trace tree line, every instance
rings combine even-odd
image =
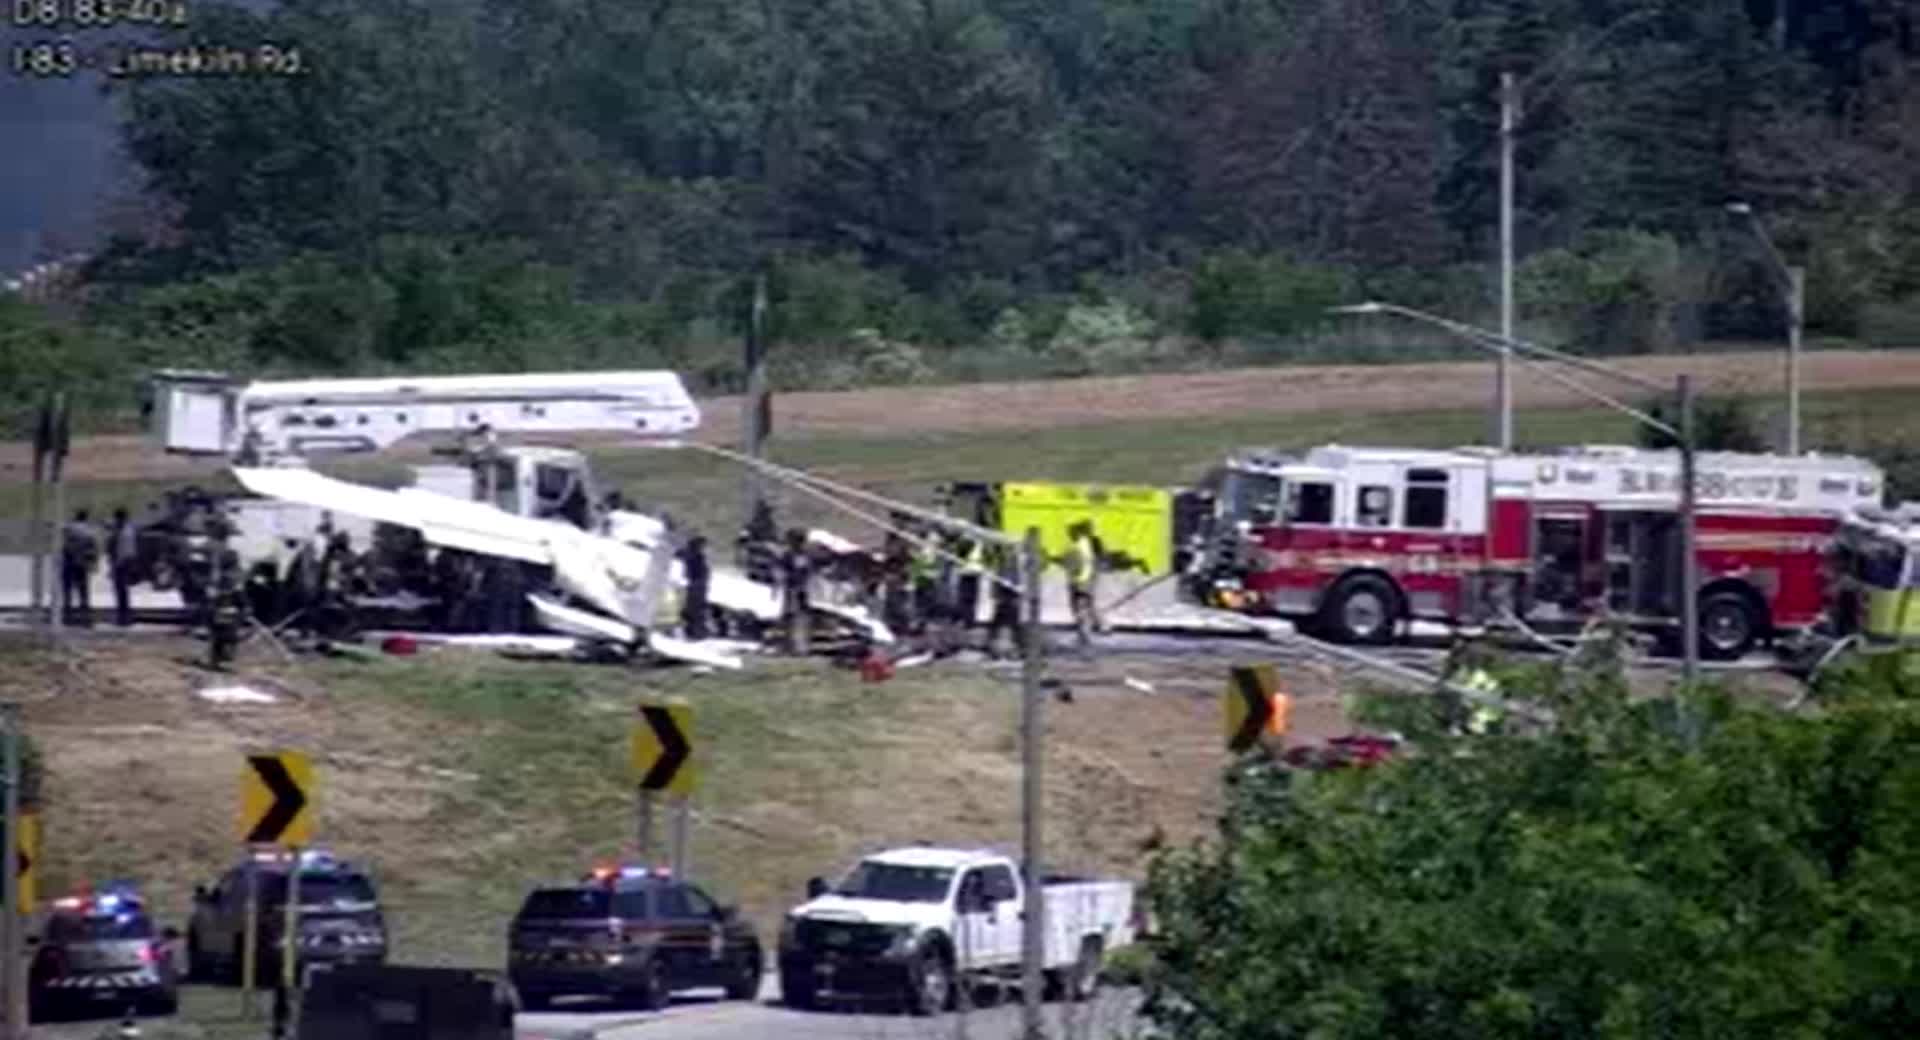
[[[647,358],[727,386],[748,275],[770,271],[787,376],[820,382],[1117,369],[1240,358],[1345,356],[1359,345],[1325,320],[1325,306],[1363,293],[1477,316],[1492,300],[1499,74],[1522,83],[1518,152],[1519,297],[1532,327],[1591,350],[1651,350],[1712,337],[1777,336],[1783,311],[1750,234],[1723,206],[1737,196],[1761,211],[1789,257],[1808,266],[1813,331],[1889,342],[1920,329],[1919,100],[1912,90],[1917,18],[1901,0],[751,0],[733,5],[664,0],[305,0],[257,9],[199,4],[180,41],[261,39],[299,46],[310,71],[301,77],[157,78],[117,82],[126,148],[146,179],[90,273],[87,357],[185,358],[264,371],[594,364]]]

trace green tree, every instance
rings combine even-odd
[[[1047,127],[1042,124],[1038,83],[1029,60],[1011,44],[1003,26],[975,0],[862,1],[848,4],[847,21],[824,55],[819,113],[795,188],[804,230],[813,240],[856,251],[872,263],[900,270],[910,288],[925,291],[958,274],[1013,272],[1031,252],[1037,201],[1042,194]]]
[[[1298,773],[1265,767],[1239,771],[1219,841],[1162,855],[1153,868],[1152,897],[1161,924],[1152,1015],[1164,1035],[1190,1040],[1310,1037],[1857,1037],[1904,1035],[1919,1027],[1920,878],[1905,866],[1920,857],[1920,827],[1908,807],[1920,791],[1920,717],[1909,702],[1875,695],[1798,717],[1712,691],[1675,701],[1634,698],[1616,670],[1560,675],[1544,667],[1502,673],[1508,689],[1556,707],[1557,723],[1533,732],[1464,739],[1425,724],[1412,728],[1418,751],[1383,767],[1332,773]]]

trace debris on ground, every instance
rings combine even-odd
[[[226,704],[275,704],[280,699],[271,694],[243,685],[208,686],[195,691],[197,697],[213,703]]]

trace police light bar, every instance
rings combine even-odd
[[[85,905],[85,901],[77,897],[64,897],[56,900],[53,905],[56,910],[77,910]]]
[[[642,865],[604,865],[593,868],[591,872],[582,878],[582,882],[608,883],[616,879],[639,879],[648,877],[665,878],[673,877],[670,868],[663,866],[650,867]]]

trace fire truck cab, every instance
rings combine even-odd
[[[1575,626],[1603,612],[1664,634],[1676,627],[1681,582],[1678,452],[1594,445],[1541,454],[1504,454],[1485,448],[1436,450],[1328,445],[1294,456],[1241,456],[1221,486],[1206,568],[1214,587],[1225,585],[1243,607],[1290,618],[1315,634],[1343,642],[1379,643],[1392,639],[1402,622],[1420,619],[1456,624],[1523,623],[1541,627]],[[1775,631],[1811,625],[1823,607],[1822,557],[1842,517],[1879,499],[1883,477],[1877,467],[1853,457],[1702,454],[1697,459],[1697,545],[1702,653],[1719,659],[1738,657]]]

